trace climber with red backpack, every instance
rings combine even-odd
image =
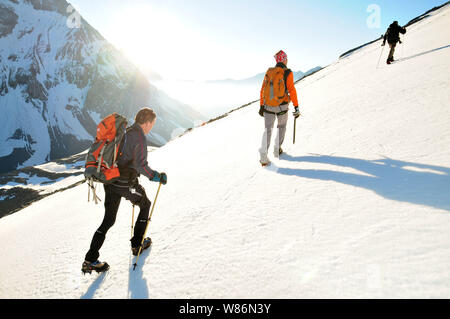
[[[277,63],[275,66],[268,69],[265,75],[260,94],[260,106],[259,115],[265,118],[265,131],[263,136],[261,148],[259,149],[260,155],[260,163],[264,166],[269,165],[270,161],[267,154],[269,149],[272,132],[274,126],[275,118],[279,121],[277,125],[278,131],[275,143],[274,156],[279,157],[283,152],[281,146],[283,143],[286,131],[289,104],[292,100],[295,110],[293,114],[296,119],[300,116],[298,105],[297,94],[294,84],[293,75],[291,70],[287,68],[287,54],[281,50],[274,56]]]
[[[156,115],[151,108],[143,108],[137,113],[134,124],[126,129],[127,122],[125,118],[115,113],[107,117],[98,125],[96,139],[89,150],[86,158],[85,175],[96,202],[98,198],[94,191],[93,182],[100,182],[104,184],[105,198],[105,216],[100,226],[95,232],[81,269],[83,273],[90,273],[94,270],[100,272],[108,270],[110,266],[105,262],[99,262],[99,251],[103,244],[107,231],[114,225],[120,202],[122,197],[130,201],[133,205],[137,205],[140,209],[134,228],[133,236],[131,240],[131,247],[133,255],[138,256],[142,250],[151,246],[151,238],[143,238],[147,228],[151,203],[147,196],[143,187],[139,184],[138,177],[141,173],[150,180],[165,185],[167,181],[167,175],[153,170],[148,166],[146,136],[152,129],[156,121]]]

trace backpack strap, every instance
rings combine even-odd
[[[290,73],[292,72],[291,69],[287,68],[284,64],[280,62],[281,63],[277,63],[275,67],[279,67],[283,69],[284,71],[283,79],[285,84],[286,92],[288,92],[287,87],[287,79]]]
[[[97,196],[96,191],[96,187],[94,186],[94,182],[93,178],[89,178],[87,179],[88,187],[88,203],[90,200],[90,191],[92,190],[93,195],[93,199],[96,205],[97,204],[99,203],[97,202],[102,200]]]
[[[291,72],[292,72],[291,70],[286,68],[284,74],[284,79],[283,77],[284,81],[287,94],[288,93],[287,84],[287,79]]]
[[[126,144],[128,129],[127,127],[126,132],[123,137],[123,139],[119,146],[119,150],[118,155],[119,157],[123,152],[123,150]]]
[[[118,151],[119,157],[122,154],[125,147],[127,138],[127,134],[133,130],[135,130],[135,129],[134,125],[127,127],[126,130],[125,134],[124,134],[122,142],[120,144],[119,149],[119,153]]]

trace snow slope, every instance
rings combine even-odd
[[[261,168],[258,162],[258,152],[263,126],[257,103],[192,131],[148,155],[152,168],[168,172],[168,184],[162,187],[148,232],[155,241],[151,251],[143,253],[136,271],[132,271],[129,247],[131,205],[123,200],[114,226],[108,234],[100,256],[112,266],[108,274],[81,276],[80,268],[92,236],[104,216],[102,206],[87,202],[87,185],[82,185],[46,198],[17,213],[0,219],[0,298],[450,298],[450,112],[448,107],[450,76],[448,72],[450,61],[450,6],[446,6],[408,28],[403,47],[399,46],[395,56],[401,60],[390,67],[383,63],[377,68],[381,42],[376,42],[353,53],[298,83],[297,87],[303,115],[297,122],[297,143],[292,145],[292,117],[290,118],[284,156],[268,169]],[[141,179],[152,202],[158,185]]]

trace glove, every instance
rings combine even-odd
[[[295,112],[294,110],[293,115],[296,119],[297,118],[301,115],[298,107],[299,106],[295,107]]]
[[[260,107],[259,114],[260,116],[264,117],[264,105],[261,105]]]
[[[160,182],[161,184],[166,185],[167,181],[167,177],[166,173],[157,173],[156,171],[152,179],[150,180],[156,182]]]
[[[167,174],[163,172],[163,173],[160,174],[160,182],[164,185],[168,184],[167,183]]]

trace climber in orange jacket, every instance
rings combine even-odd
[[[293,72],[287,68],[287,54],[281,50],[274,56],[277,63],[274,67],[268,69],[265,75],[260,94],[260,107],[259,114],[265,118],[265,130],[262,141],[262,145],[260,149],[260,163],[264,166],[270,164],[267,154],[270,145],[270,141],[276,117],[279,120],[277,125],[278,133],[275,143],[274,156],[279,157],[283,152],[281,146],[284,140],[288,116],[289,103],[292,102],[295,110],[293,114],[295,118],[300,116],[298,105],[298,101],[296,89],[294,85]]]

